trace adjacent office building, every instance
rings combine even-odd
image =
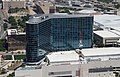
[[[21,50],[19,51],[24,50],[25,50],[26,44],[26,33],[16,31],[18,30],[16,29],[8,29],[7,32],[7,36],[8,50],[10,51]]]
[[[27,55],[26,55],[28,63],[29,62],[36,62],[40,60],[40,59],[44,57],[43,55],[45,55],[46,51],[57,51],[72,50],[80,48],[80,42],[83,46],[83,48],[90,48],[94,45],[92,43],[93,39],[92,34],[93,36],[93,16],[74,15],[62,14],[46,14],[44,15],[39,16],[35,16],[31,18],[30,18],[28,22],[26,22],[27,27],[26,27],[27,45],[26,51]]]
[[[120,34],[119,36],[120,32],[116,30],[100,30],[92,32],[94,33],[94,44],[96,44],[96,45],[101,47],[106,46],[119,46],[119,44]]]
[[[2,0],[3,4],[3,9],[18,8],[26,8],[26,1],[24,0]]]

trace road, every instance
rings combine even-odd
[[[4,18],[3,14],[3,10],[0,10],[0,18],[1,16],[0,25],[0,40],[2,35],[4,33],[3,24],[3,16]]]
[[[5,31],[3,32],[1,32],[0,39],[5,39],[6,35],[7,37],[7,32]]]
[[[3,19],[7,19],[8,17],[5,10],[0,9],[0,18],[1,16],[0,25],[0,39],[5,39],[5,38],[7,34],[7,33],[8,32],[4,31],[3,24],[4,23]],[[8,26],[9,28],[9,25]]]

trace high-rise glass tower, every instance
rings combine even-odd
[[[44,14],[46,15],[36,16],[35,16],[29,19],[30,20],[26,22],[26,31],[27,43],[26,52],[27,61],[30,62],[36,62],[43,58],[47,50],[48,51],[58,51],[71,50],[78,49],[79,47],[79,42],[81,39],[83,47],[84,48],[90,48],[94,45],[92,45],[93,41],[93,16],[74,15],[60,14]]]

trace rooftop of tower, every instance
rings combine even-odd
[[[47,14],[39,15],[35,15],[29,19],[26,23],[33,24],[37,24],[41,22],[45,21],[52,18],[68,18],[81,17],[93,17],[89,15],[72,15],[65,13],[54,13],[52,14]]]

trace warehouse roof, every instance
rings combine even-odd
[[[72,51],[62,51],[49,53],[47,56],[51,64],[52,63],[59,63],[62,62],[60,63],[64,62],[62,63],[67,62],[74,62],[79,61],[79,56],[74,50]]]
[[[93,13],[98,13],[96,11],[92,10],[82,10],[77,12],[82,13],[90,13],[88,14]]]
[[[82,49],[82,52],[84,56],[97,56],[110,55],[120,55],[120,48],[118,47],[109,47],[107,48],[92,48],[86,49]]]
[[[120,32],[119,31],[113,30],[102,30],[98,31],[95,31],[93,32],[103,38],[120,38],[120,34],[119,36]]]
[[[119,25],[120,21],[120,16],[114,15],[109,15],[105,14],[103,15],[94,15],[94,21],[97,23],[106,27],[110,27],[116,29],[116,30],[120,30],[120,23]]]

